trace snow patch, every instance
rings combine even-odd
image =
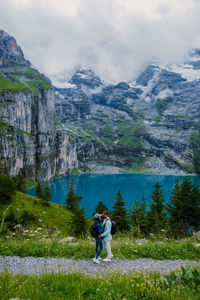
[[[70,88],[76,88],[76,85],[74,84],[72,84],[68,82],[67,81],[63,82],[58,79],[55,78],[51,78],[51,80],[54,86],[58,88],[67,88],[65,89]]]
[[[188,64],[182,64],[178,66],[178,65],[173,64],[171,65],[166,65],[162,66],[162,68],[168,71],[180,74],[183,79],[187,79],[186,80],[191,82],[192,81],[199,80],[200,78],[200,70],[195,70],[192,65]]]
[[[77,75],[81,78],[84,79],[89,78],[91,77],[87,74],[85,74],[78,72],[75,74]]]
[[[163,99],[173,95],[173,92],[169,89],[164,89],[166,90],[162,90],[157,97],[158,98]]]
[[[156,68],[158,69],[155,69],[154,75],[152,79],[150,80],[149,81],[147,86],[134,86],[141,89],[142,91],[143,89],[143,94],[141,95],[141,99],[145,100],[146,102],[150,102],[151,98],[147,95],[150,93],[157,83],[159,79],[160,72],[161,72],[160,68]]]

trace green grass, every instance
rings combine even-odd
[[[14,255],[26,257],[27,256],[42,257],[61,257],[79,259],[84,259],[88,260],[94,257],[94,248],[95,240],[89,237],[84,240],[76,240],[75,243],[67,243],[69,242],[62,243],[63,233],[56,236],[57,233],[49,238],[47,237],[51,234],[43,231],[36,233],[32,231],[23,236],[16,236],[12,237],[11,235],[5,238],[0,239],[0,255]],[[118,238],[112,241],[112,251],[115,258],[128,259],[149,258],[162,260],[169,259],[179,259],[200,260],[200,247],[196,247],[195,243],[189,242],[169,241],[161,242],[163,243],[150,241],[140,245],[127,237],[122,239]],[[102,255],[103,257],[107,256],[104,248]],[[46,240],[41,241],[42,236],[46,235]]]
[[[159,114],[161,117],[164,112],[166,110],[173,100],[173,98],[169,97],[162,99],[157,99],[157,101],[156,106]]]
[[[33,220],[27,224],[33,228],[40,227],[44,228],[48,226],[51,228],[54,226],[56,226],[58,230],[64,232],[64,233],[68,232],[70,224],[71,213],[65,207],[61,205],[50,203],[48,207],[43,205],[41,200],[27,195],[19,192],[17,192],[13,200],[12,205],[8,212],[8,216],[11,213],[15,215],[12,217],[17,224],[21,223],[22,217],[25,211],[30,215],[33,216]],[[8,205],[0,205],[0,220],[3,212]],[[42,219],[42,222],[38,221]],[[30,186],[32,183],[30,181]]]
[[[13,132],[16,131],[20,134],[22,135],[26,135],[30,137],[32,136],[32,134],[26,131],[24,131],[15,127],[12,125],[6,122],[0,117],[0,135],[6,137],[11,134],[13,135]]]
[[[25,187],[26,190],[32,187],[34,187],[38,184],[37,183],[36,181],[26,181],[24,189]]]
[[[14,69],[11,71],[3,73],[0,73],[0,92],[18,92],[20,91],[25,92],[28,90],[32,92],[37,93],[42,89],[48,90],[53,88],[50,82],[46,79],[44,75],[40,73],[36,70],[31,68],[17,68],[19,69]]]
[[[199,299],[200,288],[199,283],[200,273],[198,269],[194,269],[189,273],[187,269],[183,269],[176,274],[174,272],[168,275],[161,276],[160,274],[130,273],[123,274],[121,273],[113,273],[108,275],[100,274],[98,276],[92,277],[80,274],[53,274],[43,274],[39,276],[35,275],[27,276],[21,274],[15,275],[5,271],[0,274],[0,298],[3,300],[14,298],[37,300],[42,300],[46,299],[51,300],[71,299],[69,300],[88,299],[99,300],[103,299],[122,300],[139,300],[143,299],[152,300],[156,299],[171,300],[195,300]],[[190,278],[186,279],[184,274],[188,272],[189,274],[195,274]]]
[[[1,73],[0,76],[0,92],[10,92],[8,91],[15,92],[22,91],[26,90],[26,88],[23,84],[19,84],[17,81],[16,83],[8,79],[4,76]]]
[[[48,206],[44,206],[41,200],[19,192],[17,192],[12,204],[7,213],[0,239],[0,255],[12,255],[42,257],[61,257],[90,260],[94,255],[94,247],[95,241],[90,235],[88,229],[88,236],[84,239],[78,239],[73,243],[64,242],[63,238],[71,235],[72,230],[70,221],[71,219],[71,212],[67,210],[64,206],[52,203]],[[129,234],[117,234],[113,237],[112,244],[112,250],[115,258],[126,259],[148,258],[164,260],[165,259],[181,259],[200,260],[200,247],[197,246],[194,237],[183,241],[179,240],[168,240],[165,236],[161,237],[150,235],[149,240],[143,243],[137,242],[130,232]],[[0,205],[0,224],[4,212],[9,205]],[[10,230],[9,223],[11,223],[13,228],[19,224],[23,226],[18,229]],[[106,256],[105,248],[102,255]],[[88,228],[92,221],[88,221]],[[30,185],[34,183],[30,182]]]
[[[2,136],[6,138],[9,136],[11,136],[11,133],[13,136],[14,127],[8,123],[6,122],[0,117],[0,136]],[[12,140],[12,137],[11,138]]]

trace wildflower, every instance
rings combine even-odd
[[[14,226],[15,229],[20,228],[23,226],[20,224],[18,224]]]

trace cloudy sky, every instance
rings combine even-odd
[[[184,59],[187,50],[193,47],[200,47],[200,0],[194,0],[0,0],[0,28],[14,35],[23,50],[26,57],[40,70],[52,78],[56,74],[69,74],[78,66],[88,66],[96,72],[106,81],[123,81],[132,79],[152,59],[158,59],[159,63],[180,62]]]

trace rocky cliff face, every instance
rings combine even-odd
[[[183,65],[167,65],[163,66],[152,64],[147,67],[134,82],[121,82],[117,84],[105,84],[91,69],[78,69],[64,88],[53,88],[50,80],[31,67],[30,62],[25,59],[22,51],[14,38],[3,31],[0,31],[0,159],[5,161],[11,174],[16,174],[22,169],[30,179],[47,180],[54,176],[65,174],[74,169],[78,169],[82,172],[139,172],[175,174],[200,173],[200,50],[197,49],[190,53],[188,60]]]
[[[55,107],[62,123],[70,132],[77,144],[79,165],[85,170],[98,171],[101,165],[112,167],[115,172],[117,167],[122,171],[134,171],[174,174],[200,173],[200,71],[200,53],[198,49],[192,52],[185,64],[160,66],[153,64],[148,66],[134,82],[121,82],[116,85],[110,85],[102,84],[101,80],[90,70],[77,70],[70,82],[74,84],[69,88],[55,90],[56,99]],[[98,78],[98,84],[94,86],[91,76],[93,74],[94,78]]]
[[[13,175],[17,174],[21,169],[31,180],[47,180],[54,176],[64,174],[77,166],[77,158],[76,147],[65,130],[60,131],[56,124],[54,108],[54,92],[50,81],[36,70],[30,67],[30,63],[25,59],[22,50],[17,44],[14,38],[3,31],[0,31],[0,126],[0,159],[6,162],[9,172]]]

